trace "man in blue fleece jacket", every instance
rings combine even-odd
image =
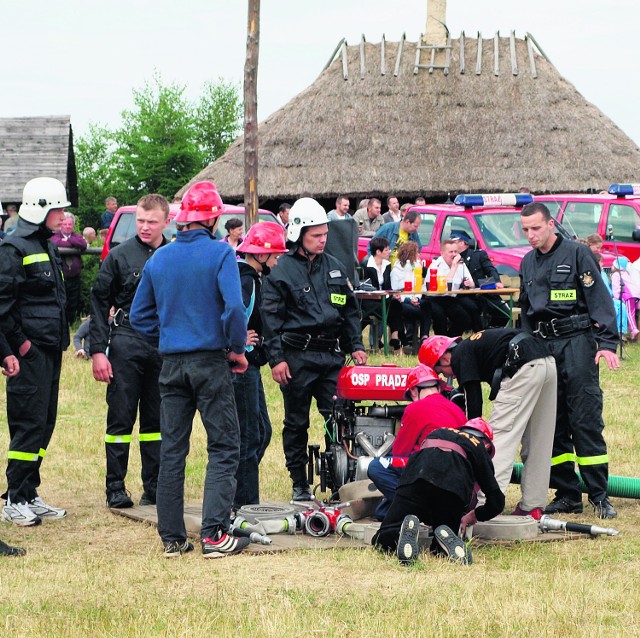
[[[244,353],[247,331],[247,319],[241,293],[240,279],[234,251],[228,244],[212,240],[224,204],[211,182],[200,182],[193,185],[185,195],[175,220],[180,229],[174,242],[157,251],[147,263],[130,312],[130,325],[149,339],[158,341],[163,364],[160,376],[162,446],[157,494],[158,531],[163,542],[165,557],[172,558],[193,550],[193,545],[188,541],[183,518],[185,465],[195,410],[198,409],[207,434],[208,463],[206,472],[202,514],[201,545],[204,558],[215,558],[237,553],[248,544],[249,540],[228,535],[232,503],[236,489],[235,476],[239,460],[239,428],[230,372],[243,373],[248,365]]]

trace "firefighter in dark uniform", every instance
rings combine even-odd
[[[18,355],[20,374],[7,379],[7,415],[10,437],[7,471],[8,488],[4,495],[3,519],[21,526],[32,526],[40,523],[42,519],[54,520],[66,517],[66,510],[48,505],[38,496],[37,489],[40,484],[40,468],[56,424],[59,385],[62,356],[70,341],[65,312],[66,296],[62,272],[62,263],[57,249],[49,239],[62,224],[65,206],[70,206],[63,184],[54,178],[40,177],[26,183],[15,229],[0,245],[0,326],[14,354]]]
[[[273,378],[281,386],[285,409],[283,444],[286,462],[293,484],[293,500],[309,500],[311,496],[307,480],[309,411],[312,397],[316,399],[319,410],[325,420],[330,416],[339,372],[345,361],[344,352],[349,352],[358,364],[365,364],[367,357],[362,344],[358,303],[341,262],[324,252],[328,230],[326,213],[319,203],[305,196],[291,207],[287,239],[295,244],[293,249],[279,259],[278,265],[264,281],[261,306],[265,341]]]
[[[485,250],[469,248],[473,240],[464,230],[452,230],[450,238],[456,240],[458,244],[459,253],[477,287],[481,287],[484,279],[492,279],[495,283],[495,289],[505,288],[499,274]],[[497,295],[480,295],[474,300],[477,304],[480,312],[486,312],[489,316],[489,326],[494,327],[502,327],[507,325],[510,315],[508,305]]]
[[[602,395],[599,383],[598,362],[603,358],[611,370],[620,368],[616,350],[618,337],[612,300],[601,278],[598,265],[588,247],[565,239],[553,232],[554,221],[544,203],[533,203],[524,207],[521,214],[522,228],[533,250],[523,257],[520,272],[520,297],[522,327],[527,331],[547,341],[557,364],[558,382],[557,413],[550,486],[557,489],[555,499],[544,509],[547,514],[583,512],[581,492],[574,469],[576,460],[582,477],[587,487],[589,500],[599,518],[612,518],[617,515],[608,498],[608,460],[606,443],[603,436]]]
[[[152,194],[141,198],[137,204],[136,217],[137,234],[110,251],[100,269],[91,292],[92,316],[90,330],[90,344],[94,379],[108,384],[106,398],[108,406],[105,442],[106,454],[106,493],[108,506],[116,508],[132,507],[133,503],[125,487],[132,430],[139,410],[139,437],[142,471],[143,494],[140,501],[141,505],[155,505],[161,443],[159,378],[162,362],[156,348],[134,331],[129,322],[129,311],[145,265],[156,249],[167,242],[162,233],[168,224],[169,204],[163,196]],[[109,316],[111,307],[115,310],[110,327]]]

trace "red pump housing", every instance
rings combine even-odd
[[[337,394],[339,398],[355,401],[407,401],[405,394],[408,374],[414,369],[401,367],[391,364],[384,364],[380,366],[353,366],[343,367],[339,375],[337,383]]]

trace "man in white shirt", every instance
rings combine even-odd
[[[398,222],[402,220],[402,214],[398,200],[395,195],[389,195],[387,199],[387,206],[388,210],[383,216],[383,223]]]
[[[327,218],[329,221],[338,220],[343,220],[351,217],[349,210],[350,203],[348,198],[345,196],[339,196],[336,200],[336,206],[335,210],[331,211],[327,214]]]

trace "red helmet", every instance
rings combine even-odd
[[[237,251],[241,253],[258,254],[286,253],[287,249],[285,243],[285,230],[283,226],[278,223],[265,221],[254,224],[249,230],[241,244],[237,247]]]
[[[421,387],[438,386],[440,391],[445,384],[445,382],[439,378],[438,374],[433,371],[430,367],[419,363],[416,367],[411,370],[407,376],[405,391],[405,398],[410,399],[409,393],[412,388]]]
[[[188,224],[194,222],[200,222],[215,218],[221,215],[223,211],[223,202],[214,184],[207,181],[194,183],[185,194],[182,200],[179,213],[175,217],[176,224]]]
[[[461,337],[450,337],[439,335],[435,335],[423,341],[418,353],[418,360],[423,364],[432,368],[436,366],[440,358],[455,344],[461,341]]]
[[[494,436],[493,431],[491,425],[487,422],[481,417],[477,417],[468,421],[464,424],[463,429],[473,429],[479,432],[491,441],[493,441]]]

